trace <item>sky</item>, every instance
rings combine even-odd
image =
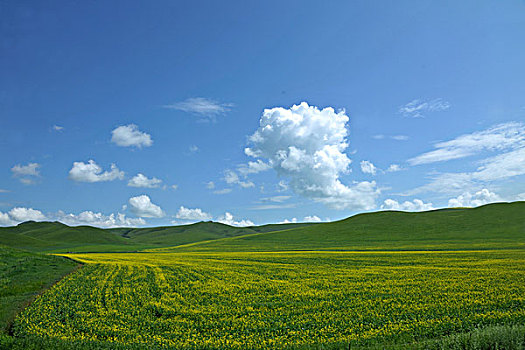
[[[525,1],[263,1],[150,1],[0,1],[0,226],[10,226],[27,220],[63,222],[72,225],[88,224],[101,227],[174,225],[211,220],[239,226],[269,223],[335,221],[358,213],[381,210],[419,211],[450,207],[473,207],[493,202],[525,200]]]

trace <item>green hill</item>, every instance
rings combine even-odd
[[[319,224],[274,232],[262,233],[223,239],[173,248],[177,250],[206,251],[276,251],[299,250],[405,250],[464,249],[525,248],[525,202],[491,204],[476,208],[445,209],[416,213],[388,211],[361,214],[336,222]]]
[[[133,251],[164,248],[169,249],[201,251],[268,251],[291,250],[379,250],[442,249],[521,248],[525,247],[525,202],[491,204],[473,209],[467,208],[445,209],[416,213],[389,211],[359,214],[337,222],[312,224],[276,224],[248,227],[235,227],[213,222],[203,222],[187,225],[144,228],[125,228],[103,229],[87,226],[71,227],[58,222],[26,222],[14,227],[0,228],[0,244],[30,251],[62,252]]]
[[[301,227],[309,224],[283,224],[241,228],[213,222],[201,222],[189,225],[143,228],[126,228],[104,229],[88,226],[81,226],[73,227],[57,222],[38,222],[28,221],[13,227],[0,228],[0,244],[20,249],[32,251],[65,252],[135,251],[150,248],[166,247],[230,237]]]

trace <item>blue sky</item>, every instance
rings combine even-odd
[[[5,1],[0,4],[0,225],[11,225],[29,219],[102,226],[150,226],[213,220],[238,225],[261,224],[270,222],[336,220],[361,212],[388,209],[417,211],[452,206],[475,206],[491,202],[525,200],[525,44],[525,1],[484,2],[380,1],[285,2],[141,1],[71,2]]]

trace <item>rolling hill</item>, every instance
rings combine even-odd
[[[512,203],[495,203],[476,208],[454,208],[415,213],[409,212],[387,211],[359,214],[340,221],[277,231],[240,236],[176,247],[175,250],[207,251],[277,251],[300,250],[425,250],[507,248],[525,248],[525,202],[516,202]]]
[[[113,251],[134,251],[152,248],[181,245],[191,243],[265,232],[301,227],[310,224],[281,224],[250,227],[234,227],[219,223],[211,222],[203,222],[187,225],[144,228],[124,228],[104,229],[88,226],[79,226],[73,227],[57,222],[40,222],[28,221],[12,227],[0,228],[0,244],[24,250],[47,252],[90,252]]]
[[[0,228],[0,244],[26,250],[48,252],[96,252],[153,250],[234,251],[330,250],[411,250],[499,248],[525,248],[525,202],[491,204],[476,208],[462,208],[444,209],[418,213],[387,211],[359,214],[337,222],[310,224],[276,224],[248,227],[235,227],[213,222],[203,222],[187,225],[144,228],[125,228],[103,229],[87,226],[72,227],[58,222],[26,222],[13,227]]]

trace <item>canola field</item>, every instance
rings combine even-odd
[[[70,275],[41,296],[17,318],[13,330],[17,337],[38,337],[71,341],[111,342],[116,345],[196,349],[321,348],[342,348],[387,343],[404,344],[492,325],[525,324],[525,250],[496,250],[491,251],[417,252],[354,252],[158,253],[72,254],[67,256],[86,264],[77,273]]]

